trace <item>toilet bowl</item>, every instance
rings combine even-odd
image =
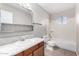
[[[47,42],[47,46],[48,45],[52,47],[56,46],[55,45],[55,44],[54,40],[51,40]]]
[[[57,45],[55,43],[54,40],[51,40],[47,42],[46,43],[46,48],[50,50],[53,50],[55,48],[53,47]]]
[[[50,38],[46,36],[43,37],[43,38],[46,45],[45,44],[46,49],[53,50],[54,48],[52,47],[56,46],[55,42],[52,38],[50,41]]]

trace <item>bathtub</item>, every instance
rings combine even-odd
[[[54,41],[56,45],[57,46],[64,49],[72,51],[76,51],[76,42],[74,41],[65,40],[61,39],[55,39]]]

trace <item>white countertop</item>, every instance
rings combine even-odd
[[[14,43],[2,46],[0,46],[0,56],[6,56],[15,55],[33,46],[45,40],[41,38],[33,38],[31,39],[27,39],[24,41],[18,41]]]

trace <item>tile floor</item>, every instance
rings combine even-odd
[[[45,48],[45,56],[76,56],[76,53],[74,52],[63,49],[62,49],[58,47],[54,47],[54,49],[52,51],[48,49]]]

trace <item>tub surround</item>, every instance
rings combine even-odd
[[[27,39],[23,41],[18,41],[14,43],[5,45],[4,46],[0,46],[0,56],[4,55],[3,56],[5,55],[8,56],[18,55],[17,54],[26,50],[38,44],[39,43],[43,42],[45,40],[41,38],[33,38],[31,39]]]

